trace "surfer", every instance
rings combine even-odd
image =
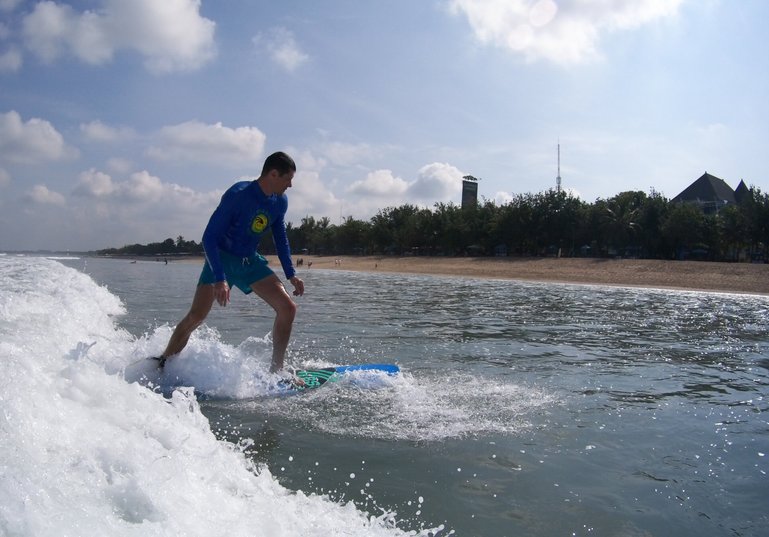
[[[267,229],[271,229],[273,239],[284,274],[293,287],[293,296],[304,295],[304,282],[295,275],[284,219],[287,208],[286,190],[291,187],[296,168],[295,162],[287,153],[275,152],[265,160],[261,174],[256,180],[238,182],[227,190],[212,215],[204,232],[202,241],[205,254],[205,261],[189,311],[176,327],[163,353],[155,358],[162,369],[167,360],[181,352],[187,344],[192,332],[203,323],[215,302],[224,307],[230,300],[230,286],[238,287],[245,295],[254,292],[276,312],[272,333],[273,351],[270,372],[279,372],[283,370],[285,356],[297,307],[278,277],[268,266],[268,262],[257,250],[261,237]]]

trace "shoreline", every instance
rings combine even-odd
[[[765,295],[769,295],[769,264],[733,263],[697,261],[648,260],[644,259],[474,257],[384,256],[337,256],[293,255],[295,266],[301,258],[304,265],[296,267],[299,273],[315,269],[347,271],[437,275],[489,279],[669,289]],[[181,258],[168,256],[169,262],[202,263],[203,256],[193,256]],[[163,262],[164,258],[131,257],[125,256],[111,259]],[[279,262],[276,256],[266,256],[272,266],[282,279]]]

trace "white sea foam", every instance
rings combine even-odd
[[[348,504],[344,506],[317,495],[291,492],[278,484],[267,468],[255,468],[237,446],[216,439],[191,389],[178,388],[169,399],[136,383],[127,383],[117,371],[168,335],[164,329],[138,340],[114,325],[113,318],[124,311],[120,300],[83,274],[48,259],[7,257],[0,259],[0,487],[0,535],[18,536],[163,535],[293,536],[318,535],[413,535],[396,529],[390,513],[372,516]],[[169,364],[169,373],[202,381],[209,377],[209,389],[234,385],[225,396],[236,396],[261,389],[250,367],[248,376],[240,372],[243,362],[237,355],[245,350],[216,344],[214,367],[194,358],[210,351],[205,334],[196,339],[185,363]]]
[[[405,372],[393,377],[360,372],[346,375],[340,382],[302,397],[285,400],[266,398],[243,405],[258,405],[262,411],[288,416],[303,422],[305,429],[316,428],[327,433],[387,440],[436,441],[485,434],[517,434],[529,428],[532,413],[554,404],[554,396],[539,390],[512,383],[484,380],[473,376],[450,372],[440,377],[424,377]]]

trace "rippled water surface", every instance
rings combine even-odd
[[[444,533],[471,536],[629,535],[638,536],[769,535],[769,463],[768,385],[769,381],[769,301],[768,297],[440,277],[305,270],[307,294],[298,300],[300,309],[290,349],[292,363],[299,367],[362,362],[396,362],[404,372],[398,378],[353,378],[301,396],[277,398],[243,386],[243,376],[267,367],[272,316],[257,299],[234,292],[231,306],[214,310],[207,325],[175,367],[182,380],[202,386],[203,409],[222,437],[251,443],[250,456],[263,463],[290,489],[326,494],[377,514],[379,509],[396,512],[404,530],[445,525]],[[119,323],[156,350],[188,306],[199,269],[196,264],[74,260],[67,263],[89,274],[123,300],[128,311]],[[185,370],[186,364],[212,364],[208,375]]]

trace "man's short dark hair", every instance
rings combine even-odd
[[[262,171],[262,175],[266,175],[273,169],[277,171],[281,176],[293,171],[296,172],[296,166],[294,161],[290,156],[283,152],[276,152],[267,157],[264,163]]]

